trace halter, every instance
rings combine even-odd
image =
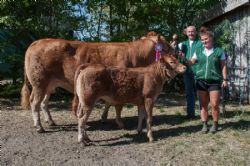
[[[156,62],[160,60],[161,56],[162,48],[162,44],[158,42],[155,44],[155,52],[156,50],[155,60]]]
[[[156,53],[155,56],[155,61],[159,61],[163,52],[167,53],[168,51],[165,49],[163,47],[161,43],[162,42],[157,41],[159,42],[157,42],[148,37],[147,37],[144,39],[151,40],[149,41],[153,42]]]

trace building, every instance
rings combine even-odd
[[[212,29],[215,33],[215,38],[219,39],[218,43],[220,43],[225,50],[228,57],[229,81],[229,86],[230,98],[233,100],[239,100],[240,103],[245,102],[250,103],[250,0],[222,0],[216,5],[207,11],[206,12],[203,18],[204,21],[203,24],[208,27]]]

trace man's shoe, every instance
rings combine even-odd
[[[196,119],[196,116],[194,115],[186,115],[185,119],[189,120],[194,119]]]

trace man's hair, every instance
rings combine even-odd
[[[186,29],[192,27],[194,27],[196,31],[196,28],[195,25],[188,25],[186,28]]]

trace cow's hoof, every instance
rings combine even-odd
[[[90,143],[88,142],[92,142],[92,141],[87,135],[85,136],[84,137],[85,142]]]
[[[42,128],[44,127],[40,127],[35,130],[39,133],[44,133],[46,131]]]
[[[83,144],[86,146],[88,146],[92,144],[86,140],[83,140]]]
[[[125,129],[124,124],[120,124],[122,125],[118,125],[119,130],[120,129],[124,129],[124,127]]]
[[[55,122],[53,121],[47,121],[48,125],[51,126],[56,126]]]
[[[107,118],[101,118],[101,122],[103,123],[107,123],[108,122]]]
[[[155,140],[152,138],[153,137],[149,138],[149,142],[153,142]]]
[[[79,145],[80,144],[84,144],[82,145],[87,146],[91,145],[91,142],[88,141],[84,139],[80,140],[78,140]]]
[[[118,121],[116,121],[117,124],[119,129],[124,129],[124,124],[122,122]]]
[[[137,128],[137,134],[140,135],[143,133],[142,130],[138,130]]]

